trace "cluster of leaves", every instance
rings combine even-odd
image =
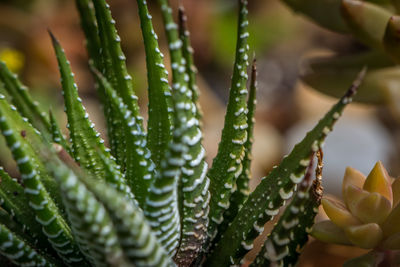
[[[367,0],[309,0],[305,1],[295,0],[282,0],[292,9],[305,15],[321,26],[335,32],[353,36],[361,45],[351,48],[352,54],[342,54],[326,57],[316,57],[309,60],[302,79],[317,90],[332,96],[338,97],[341,93],[338,89],[341,84],[351,81],[360,68],[367,65],[369,70],[355,100],[367,103],[378,104],[389,104],[399,112],[397,104],[399,100],[398,85],[400,81],[400,69],[397,65],[400,60],[399,40],[400,20],[400,1],[394,0],[371,1]],[[341,75],[341,79],[337,79],[337,75]]]
[[[158,0],[164,22],[171,60],[172,87],[169,82],[167,72],[145,0],[137,0],[146,55],[149,100],[148,127],[145,131],[120,42],[109,7],[105,0],[76,0],[86,41],[90,66],[96,79],[97,90],[105,115],[110,148],[107,148],[82,105],[70,66],[63,49],[53,35],[51,35],[59,66],[68,125],[69,141],[63,136],[53,115],[43,113],[31,98],[26,88],[4,64],[0,63],[0,129],[21,173],[21,180],[12,179],[4,170],[0,171],[1,180],[0,253],[15,264],[37,266],[87,265],[182,266],[198,265],[223,266],[240,263],[267,221],[271,220],[288,199],[293,199],[254,264],[261,265],[276,262],[288,264],[297,262],[298,250],[307,240],[307,230],[312,224],[319,201],[319,188],[311,185],[311,179],[303,179],[312,154],[319,150],[324,139],[351,100],[359,83],[355,84],[277,167],[272,170],[249,195],[249,187],[253,121],[255,105],[256,71],[254,64],[251,73],[250,90],[247,89],[249,59],[247,1],[240,0],[236,55],[225,122],[217,155],[210,170],[204,160],[205,151],[201,144],[202,138],[195,69],[183,9],[179,13],[179,26],[174,22],[172,12],[167,0]]]
[[[348,167],[346,170],[343,181],[342,191],[344,203],[338,200],[326,196],[322,200],[323,207],[330,220],[322,221],[314,225],[311,235],[323,241],[333,243],[357,246],[366,249],[373,249],[369,253],[358,258],[349,261],[347,266],[358,266],[367,264],[373,266],[383,264],[382,260],[387,260],[386,264],[393,266],[398,265],[398,260],[394,257],[384,257],[384,251],[392,251],[400,249],[400,229],[398,223],[400,207],[398,204],[400,195],[400,179],[392,179],[388,174],[381,162],[378,161],[367,177],[355,169]]]

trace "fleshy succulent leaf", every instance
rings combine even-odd
[[[146,145],[145,135],[140,125],[136,123],[136,119],[128,109],[128,108],[118,96],[115,90],[111,86],[111,85],[101,73],[95,69],[92,69],[96,76],[100,87],[105,90],[103,94],[108,98],[110,103],[117,113],[121,124],[124,128],[126,140],[126,157],[125,165],[127,168],[125,172],[125,176],[126,182],[134,193],[136,199],[139,203],[140,207],[143,207],[146,197],[148,193],[148,189],[155,175],[155,166],[150,157],[151,153]]]
[[[110,217],[115,227],[118,238],[118,242],[121,247],[124,254],[127,259],[136,266],[176,266],[169,257],[167,253],[160,244],[151,230],[150,226],[146,221],[142,211],[134,204],[112,188],[108,187],[101,183],[97,183],[91,179],[83,178],[78,175],[80,186],[85,187],[85,190],[90,190],[104,206]]]
[[[72,145],[72,153],[75,160],[84,168],[98,179],[103,180],[107,168],[109,168],[101,158],[101,154],[105,157],[111,157],[109,150],[105,147],[103,138],[101,139],[100,134],[94,129],[94,125],[90,120],[81,100],[78,95],[78,88],[74,81],[74,76],[71,70],[70,65],[61,46],[52,34],[51,35],[55,52],[58,60],[65,104],[68,121],[68,128],[70,132],[70,136]],[[119,187],[122,180],[122,178],[114,181],[106,181],[109,183]],[[116,165],[115,161],[111,160],[107,163]]]
[[[28,196],[24,193],[24,189],[22,185],[18,183],[16,179],[11,178],[1,167],[0,172],[1,186],[0,188],[1,208],[5,210],[9,214],[11,219],[17,222],[18,228],[23,235],[27,239],[33,244],[35,239],[38,247],[42,249],[46,249],[50,248],[47,242],[47,237],[42,233],[41,226],[36,220],[34,211],[30,208]]]
[[[317,223],[314,225],[310,233],[310,235],[311,235],[319,240],[329,243],[332,243],[346,245],[351,245],[351,243],[347,238],[343,229],[339,227],[331,221],[330,220],[326,220]]]
[[[393,200],[391,184],[391,179],[388,174],[382,163],[378,161],[370,173],[367,177],[363,187],[363,189],[369,192],[376,192],[380,194],[386,198],[392,203]]]
[[[211,239],[215,238],[218,231],[219,226],[223,221],[223,214],[229,207],[231,194],[235,191],[237,179],[243,171],[242,162],[245,153],[245,149],[244,145],[247,140],[247,110],[246,101],[248,92],[246,88],[248,77],[247,73],[248,59],[248,37],[247,0],[239,0],[239,14],[235,61],[228,103],[225,118],[225,122],[217,154],[210,169],[208,174],[210,178],[210,192],[212,196],[210,203],[210,223],[208,231]]]
[[[345,19],[351,31],[358,39],[366,44],[375,48],[382,49],[382,40],[385,31],[386,25],[393,13],[384,8],[374,4],[366,1],[352,0],[342,0],[342,12]]]
[[[286,207],[284,212],[270,234],[264,245],[254,261],[253,266],[268,266],[272,264],[287,266],[296,264],[300,249],[304,246],[308,239],[308,234],[307,232],[314,223],[314,218],[318,211],[318,207],[322,196],[322,189],[320,183],[321,176],[311,186],[312,164],[311,160],[304,178],[290,204]],[[322,169],[322,159],[321,157],[320,164],[317,168],[318,176],[320,176]]]
[[[164,65],[163,58],[164,57],[159,48],[157,40],[158,38],[154,30],[152,23],[152,18],[148,10],[146,1],[138,0],[139,14],[146,55],[149,103],[148,120],[148,136],[147,134],[148,146],[152,153],[153,162],[158,166],[171,138],[172,120],[172,116],[171,89],[168,82],[168,73]]]
[[[219,266],[223,265],[239,263],[247,251],[242,245],[243,243],[247,244],[260,234],[255,230],[261,227],[275,215],[279,212],[279,208],[283,205],[284,201],[288,199],[292,196],[295,185],[301,182],[306,168],[309,162],[309,157],[311,153],[317,151],[320,147],[327,134],[331,131],[334,124],[342,113],[344,108],[351,100],[361,82],[362,78],[365,73],[365,68],[351,87],[339,101],[311,131],[306,136],[292,151],[287,157],[283,159],[280,165],[272,170],[261,182],[254,191],[250,194],[241,211],[235,218],[228,228],[210,256],[207,261],[208,264],[215,264]]]
[[[49,114],[49,116],[51,128],[51,132],[52,140],[54,143],[59,144],[71,154],[72,154],[71,148],[65,139],[54,116],[50,109]]]
[[[340,201],[336,200],[332,200],[328,198],[323,198],[322,203],[324,210],[331,221],[340,227],[344,227],[352,225],[357,225],[361,224],[361,220],[360,222],[356,217],[352,215]]]
[[[193,55],[194,51],[191,45],[190,38],[190,33],[187,27],[187,17],[183,6],[180,6],[179,11],[179,31],[180,39],[182,42],[182,55],[185,60],[186,73],[188,74],[188,79],[187,84],[192,93],[192,101],[196,104],[197,110],[196,117],[201,124],[200,120],[202,117],[202,113],[199,101],[199,89],[197,85],[196,80],[197,69],[194,63]]]
[[[341,0],[309,0],[305,1],[301,0],[283,0],[290,8],[307,16],[320,25],[330,30],[342,33],[348,32],[348,28],[340,12]],[[330,12],[326,12],[327,9]]]
[[[345,199],[346,197],[346,193],[347,187],[351,185],[361,189],[363,186],[365,182],[366,177],[359,171],[353,168],[349,167],[347,167],[345,171],[345,172],[342,184],[342,195]]]
[[[396,207],[397,205],[400,201],[400,179],[398,178],[394,180],[392,184],[393,200],[393,207]]]
[[[391,212],[385,221],[381,226],[382,230],[383,230],[385,237],[390,236],[391,236],[400,232],[400,224],[396,223],[400,220],[400,205],[397,205]]]
[[[380,194],[375,192],[368,194],[368,196],[360,200],[357,204],[353,212],[354,215],[364,223],[374,223],[381,224],[386,219],[389,214],[391,210],[392,206],[391,202]]]
[[[101,70],[104,75],[109,75],[107,76],[110,80],[112,75],[110,70],[111,66],[110,61],[110,56],[106,49],[107,48],[105,44],[100,40],[99,29],[92,0],[76,0],[76,5],[80,16],[81,24],[83,30],[86,38],[86,47],[89,57],[89,64],[94,66],[96,69]],[[103,111],[106,119],[107,127],[107,131],[110,143],[112,153],[116,158],[117,162],[122,165],[125,158],[124,153],[124,132],[119,120],[116,116],[116,112],[104,94],[104,88],[102,88],[97,83],[97,91],[101,102],[103,106]],[[109,66],[107,70],[105,66]]]
[[[393,235],[392,235],[385,239],[381,245],[382,248],[385,249],[396,250],[400,249],[400,233],[398,233]]]
[[[0,224],[0,254],[4,256],[10,260],[10,261],[19,266],[44,266],[48,267],[53,266],[57,266],[56,262],[52,261],[52,259],[48,257],[42,255],[37,251],[29,244],[20,237],[11,231],[4,225]]]
[[[355,210],[357,206],[360,201],[361,200],[367,197],[370,193],[358,187],[353,185],[349,185],[346,189],[344,195],[345,202],[346,206],[351,213],[353,213]]]
[[[383,45],[385,50],[388,54],[392,56],[393,60],[395,60],[397,63],[400,62],[400,50],[398,46],[398,44],[400,40],[400,36],[399,32],[400,28],[400,17],[398,16],[392,16],[387,23],[385,33],[383,39]]]
[[[136,122],[142,129],[142,119],[139,114],[139,107],[137,101],[137,97],[134,93],[133,88],[132,78],[128,73],[126,65],[126,58],[121,48],[120,39],[115,26],[115,22],[112,17],[109,7],[105,0],[95,0],[97,1],[92,1],[94,6],[101,46],[102,66],[100,70],[120,96],[136,120]],[[105,113],[111,115],[107,117],[107,121],[111,143],[111,147],[113,154],[116,158],[118,163],[125,169],[123,165],[125,161],[126,146],[125,141],[125,134],[118,118],[109,113],[115,113],[115,110],[110,107],[110,104],[105,104]]]
[[[74,172],[60,162],[56,160],[53,154],[51,159],[47,165],[49,170],[57,181],[60,187],[63,197],[63,201],[66,209],[73,233],[79,245],[82,252],[91,263],[96,266],[111,265],[118,265],[122,260],[123,255],[117,241],[116,232],[104,207],[91,192],[86,189],[78,179]]]
[[[67,223],[63,218],[60,211],[47,190],[50,187],[45,187],[46,181],[49,177],[40,167],[42,163],[38,158],[33,149],[27,141],[21,134],[20,130],[16,127],[18,120],[3,96],[0,99],[0,127],[3,134],[16,162],[24,184],[24,191],[29,200],[29,204],[33,209],[36,215],[36,221],[42,225],[42,230],[49,240],[52,246],[57,252],[59,256],[69,263],[76,262],[84,263],[84,261],[76,244],[72,236],[71,231]]]
[[[165,31],[167,39],[170,55],[171,60],[172,78],[173,84],[181,84],[187,85],[186,83],[189,79],[189,77],[185,78],[186,75],[185,70],[185,60],[182,55],[182,42],[179,37],[178,26],[173,19],[172,10],[169,4],[169,0],[158,0],[158,3],[161,8],[161,12],[164,24]]]
[[[225,231],[228,225],[233,219],[237,214],[247,199],[250,192],[249,183],[251,176],[251,152],[253,141],[253,130],[255,118],[254,117],[256,102],[256,73],[257,73],[255,60],[254,59],[252,66],[251,78],[249,94],[247,104],[248,111],[247,115],[247,139],[244,145],[245,153],[242,162],[242,172],[237,179],[236,184],[236,191],[231,195],[230,200],[230,205],[228,209],[224,214],[224,220],[218,230],[222,232]]]
[[[365,77],[364,81],[359,90],[360,93],[355,96],[354,101],[358,101],[363,103],[376,104],[380,104],[387,103],[386,90],[391,87],[391,84],[397,84],[400,80],[400,68],[394,66],[393,61],[382,51],[369,51],[356,54],[338,55],[327,57],[320,57],[308,59],[302,75],[302,80],[310,86],[325,94],[339,98],[342,93],[340,90],[344,85],[349,84],[360,69],[364,66],[368,66],[368,72]],[[342,79],[337,79],[339,74]]]
[[[103,64],[101,54],[101,47],[97,24],[94,10],[92,0],[75,0],[76,6],[80,16],[81,27],[85,35],[86,39],[86,46],[88,53],[89,58],[92,63],[95,67],[99,69]]]
[[[170,50],[173,75],[172,97],[174,110],[173,127],[173,137],[166,152],[163,156],[160,171],[150,188],[145,207],[145,214],[160,241],[170,254],[174,255],[179,244],[180,236],[193,235],[203,240],[204,222],[207,226],[208,202],[209,197],[208,190],[208,179],[206,175],[207,165],[204,161],[205,150],[201,145],[202,133],[198,127],[199,123],[196,117],[196,106],[192,100],[192,93],[187,85],[187,76],[181,51],[182,42],[179,38],[177,27],[172,17],[172,11],[167,1],[159,0],[161,7]],[[185,232],[181,226],[184,221],[189,230],[195,226],[199,227],[199,234],[192,231]],[[194,213],[198,215],[197,221],[190,221]],[[183,217],[179,217],[179,207],[182,207]],[[166,213],[161,222],[157,217]],[[183,190],[178,191],[178,186]],[[185,202],[189,204],[185,208]],[[196,245],[196,250],[200,246]]]
[[[381,229],[378,224],[374,223],[370,223],[368,224],[364,224],[360,225],[352,226],[345,228],[346,237],[355,245],[362,248],[369,249],[375,248],[382,240],[383,236],[383,233]]]
[[[41,131],[43,135],[47,138],[51,138],[51,126],[44,112],[40,110],[38,103],[32,100],[27,87],[22,84],[17,75],[13,73],[9,70],[4,62],[0,61],[0,80],[4,85],[4,87],[11,98],[11,101],[16,107],[22,116],[28,119],[31,124],[37,129]]]

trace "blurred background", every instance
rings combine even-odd
[[[252,187],[254,188],[263,176],[289,152],[295,144],[302,139],[307,130],[311,129],[336,100],[317,91],[301,81],[299,77],[313,77],[315,70],[309,65],[314,57],[349,53],[366,49],[350,35],[335,33],[318,26],[305,17],[295,13],[279,0],[250,0],[249,5],[251,57],[256,56],[258,68],[258,84],[256,117]],[[45,110],[51,109],[65,127],[66,119],[63,113],[63,106],[57,65],[47,30],[51,30],[60,41],[65,50],[75,72],[80,94],[98,130],[105,136],[103,116],[95,91],[93,80],[89,71],[83,37],[77,12],[73,0],[0,0],[0,59],[7,62],[8,66],[19,75]],[[204,144],[208,153],[207,158],[210,164],[217,150],[228,96],[234,56],[236,33],[236,0],[181,0],[186,9],[196,64],[199,70],[198,82],[201,92],[200,100],[204,115]],[[342,179],[346,166],[352,166],[367,175],[377,160],[382,160],[392,177],[400,175],[400,167],[397,163],[400,148],[399,121],[388,105],[370,105],[353,103],[346,111],[325,143],[325,163],[323,184],[326,192],[340,196]],[[145,58],[135,0],[109,0],[127,59],[129,70],[133,77],[136,92],[139,97],[144,117],[147,109]],[[323,250],[327,257],[331,257],[333,266],[340,265],[346,258],[358,255],[360,251],[313,242],[308,247],[302,261],[301,266],[318,266],[318,257],[310,261],[309,252],[319,256]],[[168,63],[168,53],[158,8],[148,0],[156,31],[160,38],[160,45]],[[5,146],[0,143],[0,162],[10,173],[19,176]],[[350,85],[350,81],[341,78],[340,73],[333,73],[335,89],[342,94]],[[178,1],[170,1],[177,8]]]

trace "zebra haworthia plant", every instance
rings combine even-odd
[[[239,11],[236,55],[225,122],[217,155],[210,170],[205,161],[205,151],[201,143],[202,137],[195,68],[184,12],[180,10],[179,27],[174,21],[171,9],[167,0],[158,0],[165,26],[171,60],[172,80],[171,85],[146,1],[137,1],[146,55],[149,101],[148,127],[145,131],[136,96],[133,92],[132,79],[128,72],[113,18],[106,0],[76,0],[86,41],[90,67],[96,79],[96,86],[106,119],[110,148],[107,148],[82,105],[70,66],[63,49],[54,36],[51,36],[58,62],[67,117],[69,140],[63,136],[54,117],[43,113],[16,76],[0,62],[0,129],[19,169],[21,180],[12,179],[4,170],[0,170],[0,195],[1,199],[0,220],[0,255],[17,265],[72,266],[200,266],[225,266],[239,264],[250,249],[254,240],[263,230],[263,225],[274,217],[287,200],[294,196],[293,200],[254,264],[263,266],[269,262],[295,263],[298,255],[296,248],[303,246],[307,238],[306,230],[312,224],[319,198],[314,196],[320,188],[311,186],[309,177],[302,183],[311,155],[320,149],[323,141],[352,98],[359,84],[359,79],[354,85],[278,166],[267,175],[253,192],[249,194],[249,186],[256,89],[256,68],[253,64],[249,89],[247,91],[249,57],[247,7],[247,1],[239,0]],[[297,212],[305,208],[307,212]]]

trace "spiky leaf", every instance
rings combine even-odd
[[[147,138],[148,142],[148,146],[152,152],[152,158],[158,167],[167,147],[171,137],[172,121],[172,116],[171,89],[168,82],[168,73],[163,63],[163,55],[160,50],[157,40],[158,38],[154,30],[152,23],[152,18],[148,10],[146,1],[138,0],[139,14],[146,55],[149,105],[148,117],[148,133]]]
[[[22,266],[58,266],[51,259],[40,254],[30,245],[21,238],[14,233],[9,230],[6,226],[0,224],[0,254],[4,256],[17,265]]]
[[[155,175],[155,166],[150,157],[151,153],[146,144],[145,135],[135,118],[129,110],[127,106],[123,104],[122,99],[118,97],[115,90],[111,86],[111,85],[97,70],[93,69],[93,70],[96,75],[101,88],[105,90],[103,93],[108,98],[110,103],[117,112],[117,115],[121,123],[124,128],[126,140],[126,160],[125,164],[127,168],[125,175],[126,182],[132,190],[135,195],[136,200],[139,202],[140,207],[143,207],[145,198],[148,194],[148,189]]]
[[[108,187],[101,183],[97,183],[90,179],[83,179],[78,175],[80,186],[85,190],[90,190],[104,206],[108,213],[115,227],[118,238],[118,242],[126,258],[136,266],[176,266],[169,257],[166,252],[158,242],[146,221],[141,210],[112,188]]]
[[[6,101],[4,95],[0,99],[0,128],[3,134],[16,162],[24,184],[24,191],[29,200],[29,204],[33,209],[36,215],[36,221],[42,225],[43,232],[47,237],[52,246],[57,252],[61,258],[70,263],[75,262],[83,262],[83,259],[76,244],[73,239],[69,226],[60,213],[59,209],[53,200],[50,196],[48,191],[50,186],[45,187],[46,182],[52,186],[51,181],[44,169],[41,162],[31,146],[21,134],[21,131],[15,126],[22,123],[22,118],[18,118],[18,114],[12,110]],[[28,131],[23,134],[24,135],[28,134]]]
[[[108,149],[104,146],[104,140],[100,139],[100,134],[94,129],[94,125],[90,120],[81,100],[78,95],[78,88],[74,81],[74,77],[69,63],[61,46],[51,33],[53,44],[59,65],[65,104],[68,121],[68,125],[67,126],[70,132],[70,136],[72,145],[72,152],[75,159],[80,164],[98,179],[103,180],[105,176],[106,169],[111,168],[102,160],[101,156],[108,158],[111,156]],[[106,181],[116,187],[118,187],[125,183],[123,182],[122,176],[117,179]],[[116,166],[115,161],[111,160],[107,163]]]
[[[95,196],[80,183],[74,172],[60,162],[55,159],[53,154],[53,158],[47,165],[60,186],[63,198],[74,235],[76,238],[81,250],[94,266],[101,266],[116,265],[121,264],[122,258],[122,253],[120,247],[118,246],[116,233],[109,217],[103,205],[99,203]]]
[[[13,73],[9,70],[4,62],[0,61],[0,80],[4,85],[4,87],[11,98],[12,103],[17,107],[18,111],[23,117],[27,118],[32,125],[42,132],[45,137],[50,138],[51,126],[44,112],[40,110],[38,103],[32,100],[27,87],[22,84],[17,75]]]
[[[197,69],[194,63],[193,55],[194,51],[191,45],[190,38],[190,33],[187,27],[187,17],[184,10],[183,6],[180,6],[179,11],[179,32],[180,38],[182,42],[182,55],[185,60],[186,74],[187,72],[189,78],[187,82],[188,86],[192,93],[192,101],[196,104],[197,110],[196,116],[199,121],[202,117],[202,113],[199,101],[199,89],[197,85],[196,80]]]
[[[304,179],[300,185],[298,190],[288,206],[286,207],[284,212],[270,234],[263,247],[256,258],[252,266],[267,266],[274,264],[286,266],[295,265],[301,249],[308,240],[308,232],[313,223],[318,210],[322,196],[321,178],[322,166],[322,160],[321,157],[316,172],[317,179],[311,186],[312,162],[311,161]]]
[[[248,113],[246,104],[247,92],[246,85],[248,78],[247,72],[248,60],[248,37],[247,0],[239,0],[239,14],[235,62],[234,67],[224,127],[222,131],[221,141],[219,144],[217,156],[213,159],[213,164],[208,174],[211,180],[210,191],[212,196],[210,204],[210,224],[208,230],[212,240],[217,233],[217,228],[223,221],[223,214],[229,207],[231,194],[235,191],[237,179],[243,171],[242,161],[245,153],[244,145],[248,138],[246,128],[248,127],[246,114]]]
[[[309,157],[311,153],[317,151],[320,147],[327,134],[331,131],[334,124],[342,113],[346,105],[350,102],[360,83],[362,78],[365,73],[365,68],[358,78],[346,93],[305,137],[300,143],[296,145],[290,154],[282,160],[281,164],[267,175],[250,195],[241,210],[240,214],[238,214],[225,232],[208,259],[207,264],[218,266],[222,266],[230,264],[238,264],[247,251],[249,246],[259,234],[259,230],[268,221],[279,212],[279,208],[283,205],[284,201],[290,198],[293,194],[294,187],[302,181],[302,177],[309,162]]]

